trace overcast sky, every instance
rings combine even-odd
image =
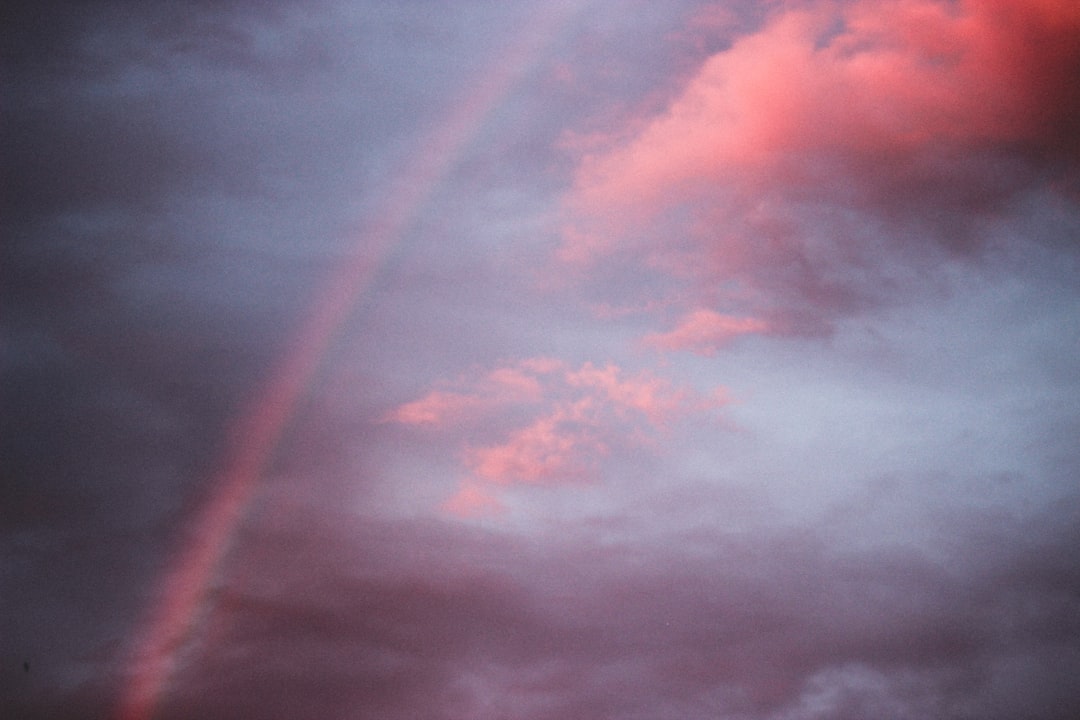
[[[673,0],[88,2],[6,2],[0,20],[3,66],[0,298],[0,714],[11,718],[489,720],[1070,720],[1080,713],[1080,6],[1073,0]]]

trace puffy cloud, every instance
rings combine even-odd
[[[579,370],[568,373],[566,379],[570,386],[588,389],[600,394],[619,412],[633,411],[642,414],[654,425],[658,427],[685,412],[706,410],[713,406],[714,399],[698,398],[688,390],[674,387],[670,381],[647,373],[642,373],[635,376],[626,376],[619,367],[609,364],[600,369],[587,362]]]
[[[501,484],[560,482],[589,477],[594,470],[596,456],[606,454],[609,450],[608,446],[595,435],[594,423],[582,417],[582,406],[589,404],[587,400],[574,407],[557,407],[553,413],[539,418],[529,426],[513,431],[504,443],[488,447],[470,448],[467,452],[467,464],[478,478]]]
[[[978,223],[1012,210],[1016,200],[1033,190],[1074,192],[1080,158],[1080,91],[1075,80],[1080,64],[1080,10],[1068,0],[969,0],[965,2],[859,0],[840,4],[814,3],[782,8],[760,29],[709,58],[662,114],[635,123],[641,128],[581,157],[573,191],[566,197],[567,223],[560,252],[564,260],[581,263],[604,260],[673,275],[698,287],[695,304],[764,316],[777,332],[819,332],[838,316],[881,301],[942,257],[972,251],[982,243]],[[651,341],[701,349],[679,333]]]
[[[480,510],[499,507],[486,487],[590,481],[602,474],[602,460],[616,447],[624,449],[650,444],[654,436],[677,421],[698,414],[705,414],[725,405],[726,398],[722,387],[705,394],[675,384],[650,372],[629,373],[611,363],[600,367],[588,362],[575,369],[553,358],[532,358],[491,371],[474,380],[461,382],[453,391],[434,391],[418,400],[403,404],[387,414],[386,421],[407,425],[425,425],[462,430],[463,459],[470,476],[444,508],[456,515],[471,515]]]

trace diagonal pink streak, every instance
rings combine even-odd
[[[211,496],[196,519],[191,534],[165,575],[140,630],[136,634],[128,668],[128,680],[121,693],[115,720],[148,720],[153,716],[182,653],[198,636],[198,617],[204,611],[205,597],[256,490],[259,479],[272,455],[297,403],[315,375],[327,348],[386,258],[492,110],[504,97],[573,13],[571,6],[556,8],[546,5],[517,41],[491,65],[489,71],[419,148],[391,186],[381,214],[358,240],[359,252],[332,272],[313,303],[311,315],[245,413],[235,422],[221,471],[214,477]]]

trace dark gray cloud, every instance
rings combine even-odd
[[[359,521],[349,513],[269,512],[245,531],[245,544],[229,561],[235,570],[211,593],[203,631],[185,650],[161,716],[274,717],[341,717],[361,709],[372,717],[512,716],[541,719],[587,714],[599,717],[857,717],[872,710],[880,717],[1067,718],[1080,707],[1073,678],[1078,667],[1080,576],[1072,559],[1078,517],[1075,503],[1022,522],[997,512],[968,517],[943,512],[938,530],[949,546],[936,556],[899,547],[857,552],[798,530],[746,538],[710,529],[670,538],[667,547],[596,543],[596,538],[538,548],[526,539],[423,522]],[[57,717],[75,716],[83,697],[51,698]]]

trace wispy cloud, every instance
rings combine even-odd
[[[664,350],[685,350],[704,355],[713,355],[741,335],[765,333],[769,327],[764,321],[748,317],[735,317],[721,314],[706,308],[692,311],[682,318],[673,330],[663,333],[650,334],[643,339],[646,344]]]
[[[672,382],[649,371],[630,373],[611,363],[599,367],[588,362],[575,368],[553,358],[531,358],[458,383],[453,391],[433,391],[419,400],[400,405],[387,416],[387,421],[409,425],[424,425],[457,430],[469,478],[444,508],[468,514],[481,507],[493,507],[490,486],[594,482],[602,473],[603,461],[615,448],[646,445],[672,424],[695,415],[706,415],[724,406],[726,398],[723,387],[704,394],[693,389],[675,386]],[[494,441],[486,442],[480,438],[494,435]]]

